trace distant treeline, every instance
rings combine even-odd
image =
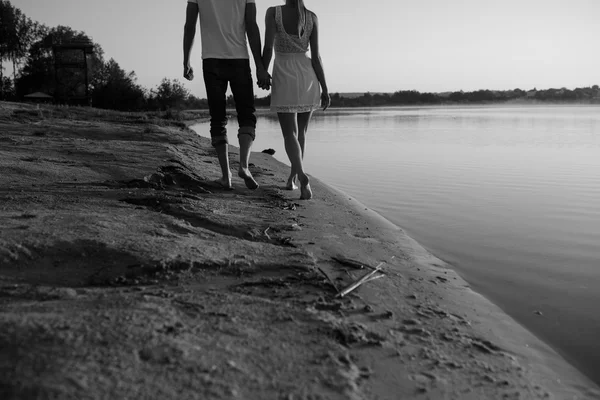
[[[0,100],[22,100],[29,94],[39,92],[49,95],[59,102],[83,97],[86,92],[84,71],[56,71],[53,46],[74,42],[91,44],[93,51],[87,56],[89,81],[87,87],[93,107],[130,111],[181,109],[208,109],[207,100],[194,96],[177,80],[163,79],[158,86],[149,90],[138,84],[135,72],[124,71],[114,59],[105,60],[102,47],[85,34],[64,26],[50,28],[27,17],[7,0],[0,0]],[[481,90],[469,92],[423,93],[414,90],[389,93],[367,93],[360,95],[345,96],[339,93],[332,94],[332,107],[363,107],[405,105],[466,104],[491,103],[517,101],[600,103],[600,91],[597,85],[585,88],[570,89],[524,90],[518,89],[503,91]],[[269,107],[270,96],[255,99],[257,107]],[[4,76],[4,63],[12,64],[13,69],[12,76]],[[229,96],[226,101],[230,107],[234,106],[233,97]]]
[[[480,90],[471,92],[423,93],[414,90],[406,91],[399,91],[392,93],[366,93],[362,95],[356,95],[345,97],[343,93],[335,93],[331,95],[331,107],[367,107],[409,105],[473,104],[498,103],[521,101],[526,102],[584,103],[593,103],[600,104],[600,90],[598,84],[591,87],[578,88],[571,90],[565,88],[540,90],[534,89],[527,91],[518,89],[503,91]],[[268,96],[257,100],[257,104],[261,106],[268,106],[271,98]]]

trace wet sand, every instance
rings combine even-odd
[[[598,388],[554,352],[483,297],[477,294],[451,269],[394,226],[353,199],[312,178],[313,200],[299,201],[299,192],[284,191],[288,168],[267,154],[254,153],[250,170],[262,187],[252,192],[234,175],[232,192],[213,182],[219,177],[219,165],[208,140],[197,136],[182,123],[148,114],[126,114],[89,109],[40,107],[0,103],[0,397],[4,399],[40,398],[283,399],[477,399],[515,398],[600,399]],[[382,262],[384,276],[340,297],[339,292]],[[237,170],[237,149],[231,148],[232,171]]]

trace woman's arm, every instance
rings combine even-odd
[[[319,45],[319,25],[317,16],[313,12],[312,16],[313,22],[313,28],[310,39],[311,56],[312,64],[314,70],[316,74],[318,80],[321,86],[322,94],[322,100],[324,109],[328,109],[330,101],[328,89],[326,81],[325,74],[322,61],[320,56]]]
[[[267,71],[269,68],[273,53],[274,40],[276,32],[275,9],[274,7],[269,7],[266,13],[265,20],[265,39],[263,51],[262,56],[262,62]]]

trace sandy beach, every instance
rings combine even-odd
[[[150,114],[119,113],[92,109],[25,105],[0,102],[0,399],[10,399],[474,399],[600,399],[600,389],[547,346],[479,294],[442,261],[433,256],[398,228],[350,197],[312,177],[313,201],[298,201],[299,193],[283,190],[289,168],[255,147],[250,169],[261,187],[252,192],[235,176],[233,191],[226,191],[213,181],[219,177],[219,166],[210,142],[185,127],[203,115],[186,114],[176,119]],[[380,265],[382,277],[365,283],[342,298],[339,292]],[[232,170],[237,170],[238,149],[231,147]]]

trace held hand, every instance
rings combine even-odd
[[[183,74],[184,78],[190,81],[192,81],[194,78],[194,72],[192,67],[188,65],[184,67],[184,72]]]
[[[271,87],[270,76],[269,78],[259,79],[257,80],[257,84],[261,89],[269,91]]]
[[[326,109],[330,107],[331,101],[330,96],[328,92],[323,92],[321,95],[321,106],[323,107],[323,111],[328,110]]]
[[[263,68],[261,68],[257,70],[257,83],[260,88],[264,90],[269,90],[271,85],[271,77],[267,70]]]

